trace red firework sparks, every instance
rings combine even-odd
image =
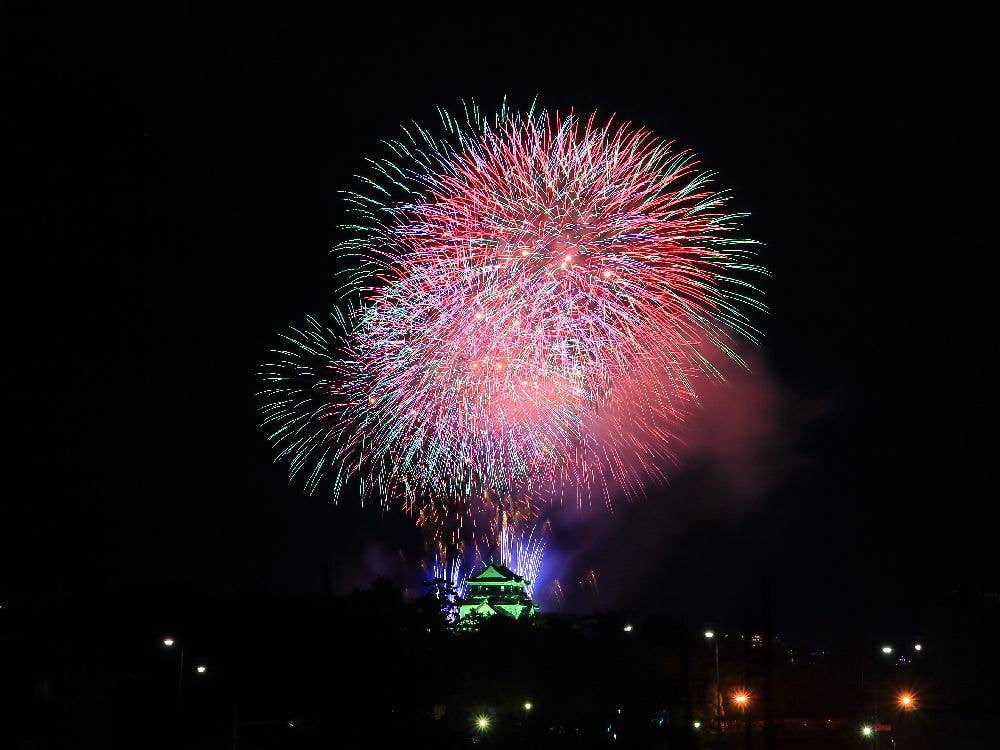
[[[337,405],[312,424],[325,423],[325,435],[288,429],[274,439],[288,452],[315,457],[341,477],[362,473],[391,497],[397,490],[428,524],[475,516],[472,506],[526,513],[525,498],[573,492],[580,498],[597,486],[607,500],[614,488],[630,489],[662,473],[676,426],[695,399],[695,376],[713,370],[708,360],[718,351],[735,358],[730,336],[756,337],[744,311],[759,306],[757,292],[741,278],[753,270],[748,242],[733,235],[738,221],[692,156],[640,128],[548,114],[525,116],[503,113],[493,123],[461,127],[445,117],[449,138],[437,141],[421,130],[411,139],[390,144],[398,159],[373,162],[380,180],[368,180],[373,195],[350,194],[362,220],[344,250],[363,259],[364,278],[352,277],[362,301],[345,333],[344,384],[336,386]],[[287,387],[274,421],[286,425],[292,402]],[[387,200],[389,184],[409,190],[405,198]]]

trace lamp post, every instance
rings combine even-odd
[[[182,644],[179,649],[179,659],[178,682],[177,692],[178,708],[180,706],[182,695],[184,668],[184,648]],[[162,639],[162,644],[165,648],[172,649],[176,644],[175,639],[169,636]]]
[[[896,728],[895,734],[897,741],[902,734],[902,730],[904,723],[904,716],[918,708],[918,703],[917,698],[912,692],[904,691],[897,695],[896,701],[899,712],[895,720]],[[898,742],[895,742],[894,748],[898,747]]]
[[[744,746],[745,750],[749,750],[751,746],[751,734],[752,730],[748,710],[750,703],[750,698],[748,693],[744,690],[739,690],[733,697],[733,701],[743,714],[744,722]]]
[[[722,713],[722,702],[720,676],[718,640],[714,631],[708,628],[704,633],[704,637],[712,642],[714,649],[715,683],[715,704],[716,726],[717,731],[721,733]]]
[[[871,689],[873,714],[872,716],[874,728],[871,734],[867,734],[864,730],[868,725],[862,728],[863,735],[873,740],[875,750],[879,750],[881,742],[879,728],[879,715],[880,681],[887,678],[883,664],[887,659],[891,662],[895,649],[893,645],[884,642],[878,650],[881,658],[873,655],[871,659]]]

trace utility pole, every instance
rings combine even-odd
[[[774,641],[771,602],[771,586],[769,576],[763,576],[761,586],[763,637],[763,690],[764,712],[763,743],[765,750],[776,750],[775,701],[773,672],[774,668]]]
[[[722,725],[723,711],[722,706],[723,702],[721,690],[719,658],[718,636],[713,638],[714,644],[715,678],[715,691],[716,717],[717,731],[721,733],[722,729]]]

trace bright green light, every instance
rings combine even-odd
[[[873,735],[873,728],[869,725],[864,725],[861,729],[862,736],[869,737]]]
[[[479,731],[483,732],[489,729],[490,725],[490,718],[484,715],[481,715],[476,718],[475,722],[476,726]]]

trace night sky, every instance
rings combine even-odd
[[[690,621],[738,621],[754,609],[761,576],[772,580],[778,631],[825,633],[842,628],[905,627],[956,587],[997,586],[996,528],[988,523],[994,467],[994,279],[991,179],[995,175],[993,53],[985,19],[949,17],[727,14],[635,16],[612,9],[586,20],[427,16],[350,18],[337,11],[196,10],[171,3],[159,11],[130,17],[52,16],[4,7],[6,112],[14,203],[8,273],[5,407],[13,477],[2,500],[0,599],[31,604],[176,591],[203,594],[345,592],[383,573],[408,584],[397,554],[420,559],[419,541],[408,520],[304,496],[272,462],[254,408],[255,371],[281,328],[329,305],[342,190],[363,160],[410,118],[432,123],[436,109],[472,96],[488,111],[506,94],[511,103],[617,114],[693,148],[734,192],[769,267],[767,337],[750,375],[736,377],[691,425],[690,444],[670,484],[612,515],[558,513],[551,561],[566,586],[588,568],[597,570],[602,607],[668,611]]]

